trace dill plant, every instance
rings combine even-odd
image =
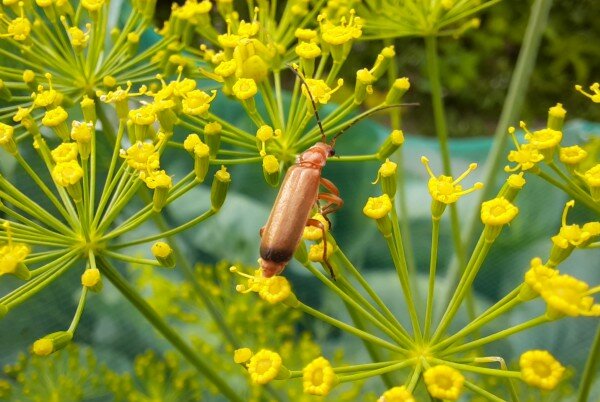
[[[343,400],[357,399],[364,380],[380,376],[388,388],[377,401],[458,400],[467,392],[489,400],[521,400],[517,380],[549,392],[560,384],[566,369],[548,352],[539,348],[522,353],[517,368],[510,368],[501,356],[486,356],[484,346],[538,325],[547,325],[565,317],[600,316],[600,307],[592,297],[600,290],[557,269],[574,250],[599,247],[600,223],[568,224],[568,211],[576,202],[599,214],[600,166],[580,146],[560,147],[566,110],[559,104],[550,109],[546,128],[530,131],[523,122],[526,144],[518,143],[511,128],[539,42],[550,1],[539,0],[533,5],[530,29],[496,135],[497,142],[485,180],[465,189],[461,185],[476,164],[457,177],[451,173],[436,38],[441,35],[460,35],[478,24],[473,15],[497,1],[374,1],[363,4],[297,0],[285,3],[249,2],[246,21],[231,1],[191,1],[173,7],[169,21],[159,31],[155,44],[140,51],[138,46],[153,17],[154,2],[135,0],[123,27],[109,27],[109,2],[85,0],[75,5],[66,1],[4,2],[0,25],[1,53],[12,61],[0,67],[0,97],[6,105],[0,111],[0,146],[40,191],[33,197],[5,176],[0,176],[2,222],[0,272],[25,282],[0,298],[0,315],[13,314],[17,307],[72,269],[82,270],[80,300],[68,329],[45,335],[33,343],[32,353],[45,357],[69,346],[75,334],[88,298],[108,279],[211,385],[198,385],[188,372],[178,372],[179,359],[167,354],[165,367],[152,354],[138,357],[136,374],[142,379],[168,378],[195,398],[207,397],[204,386],[230,400],[294,400],[332,394]],[[328,138],[369,115],[399,103],[411,86],[407,78],[398,76],[390,37],[423,36],[427,52],[434,118],[444,163],[444,173],[436,176],[423,156],[431,198],[432,238],[426,298],[415,292],[416,273],[411,267],[409,234],[399,223],[406,210],[401,172],[391,159],[405,141],[397,112],[393,117],[393,130],[375,153],[339,157],[338,162],[383,161],[377,176],[381,195],[369,198],[362,212],[374,220],[393,261],[410,325],[405,327],[336,242],[332,233],[307,228],[303,237],[313,245],[301,244],[294,257],[346,305],[353,322],[343,321],[301,301],[286,277],[263,278],[261,270],[240,266],[193,269],[173,237],[220,212],[233,178],[226,166],[247,165],[246,169],[261,169],[267,184],[276,187],[296,156],[321,137],[312,104],[332,106],[321,122]],[[520,214],[515,199],[533,174],[570,195],[558,233],[551,237],[553,246],[548,256],[533,256],[520,284],[464,327],[452,334],[449,329],[463,303],[472,299],[472,284],[499,234]],[[338,359],[326,358],[313,339],[292,336],[300,316],[311,316],[362,340],[373,361],[349,365]],[[446,299],[436,292],[440,221],[449,205],[456,258],[456,289]],[[213,165],[209,209],[182,225],[171,228],[160,213],[205,180]],[[346,86],[342,75],[356,40],[388,38],[373,63],[349,75],[355,77],[353,89],[338,105],[331,102]],[[455,204],[472,191],[482,195],[478,217],[484,225],[470,254],[470,235],[464,241]],[[151,273],[146,282],[125,279],[114,262],[182,269],[186,284],[162,283]],[[180,323],[199,320],[189,299],[201,301],[202,320],[209,317],[225,347],[200,339],[191,343],[177,330]],[[485,336],[481,333],[489,323],[536,298],[546,304],[545,313]],[[210,107],[217,96],[241,105],[252,124],[251,129],[231,123]],[[509,176],[499,192],[492,194],[492,173],[502,158],[502,145],[512,135],[516,148],[507,155]],[[143,400],[148,390],[132,390],[131,379],[107,376],[111,388],[125,400]],[[599,347],[594,347],[583,375],[579,393],[581,402],[588,397]],[[174,178],[164,168],[164,159],[186,156],[190,169],[186,177]],[[377,105],[359,111],[374,92],[373,84],[386,77],[388,92]],[[131,240],[133,230],[151,222],[156,233]],[[127,254],[127,248],[143,244],[153,259]],[[250,390],[230,379],[247,370]],[[576,87],[597,104],[598,84],[591,84],[590,93]],[[305,397],[288,389],[287,382],[300,381]],[[337,281],[329,278],[317,264],[332,265]],[[291,90],[285,93],[282,76],[293,78]],[[232,287],[230,272],[241,275],[243,282]],[[290,63],[300,71],[307,85],[289,71]],[[145,299],[140,292],[149,283],[154,293]],[[444,308],[439,321],[434,317],[435,302]],[[501,379],[501,386],[485,386],[488,378]],[[257,293],[263,304],[249,303],[250,293]],[[98,162],[101,152],[111,162],[102,167]],[[344,393],[338,384],[352,384],[351,391]],[[394,17],[401,18],[402,30],[396,29]],[[208,83],[213,89],[203,90],[197,82]],[[330,226],[318,212],[314,218]]]

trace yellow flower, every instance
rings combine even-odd
[[[548,308],[548,312],[551,317],[558,317],[564,315],[575,317],[580,315],[587,316],[600,316],[600,304],[594,304],[594,299],[589,295],[599,291],[600,288],[595,288],[590,291],[588,284],[571,276],[563,274],[555,276],[547,280],[541,291],[542,298],[546,301]]]
[[[324,16],[319,16],[319,21],[321,24],[321,35],[324,42],[330,45],[342,45],[359,38],[362,34],[362,21],[359,17],[355,17],[355,13],[354,10],[350,10],[350,19],[346,22],[346,17],[342,17],[339,25],[335,25],[326,20]]]
[[[77,27],[72,27],[68,28],[68,32],[70,40],[71,45],[76,48],[84,48],[87,44],[89,40],[89,26],[87,33],[83,31]]]
[[[581,85],[575,85],[575,89],[580,92],[584,95],[592,100],[592,102],[596,103],[600,103],[600,84],[596,82],[596,83],[591,84],[590,89],[593,93],[588,93],[583,90]]]
[[[279,170],[279,162],[275,156],[273,155],[266,155],[263,159],[262,161],[263,169],[267,174],[273,174],[278,172]]]
[[[144,174],[142,178],[146,184],[149,189],[164,188],[170,188],[172,185],[172,180],[171,176],[167,175],[165,171],[161,170],[162,171],[155,171],[150,174],[146,175]]]
[[[236,349],[234,352],[234,362],[238,364],[244,363],[248,361],[252,356],[253,354],[250,348],[241,348],[240,349]]]
[[[28,38],[32,28],[31,23],[26,17],[24,17],[23,3],[19,1],[19,5],[21,10],[21,16],[16,18],[12,20],[8,23],[7,32],[6,34],[0,34],[0,37],[11,37],[17,41],[24,41]]]
[[[305,226],[303,234],[303,238],[307,240],[316,241],[322,239],[323,234],[323,230],[321,228],[313,226]],[[324,227],[326,233],[330,228],[329,221],[323,217],[320,213],[317,213],[311,217],[315,219],[322,223]]]
[[[302,28],[297,28],[295,31],[295,37],[299,39],[301,41],[311,41],[317,37],[317,33],[315,30]]]
[[[256,384],[265,384],[276,378],[282,366],[282,360],[279,354],[266,349],[262,349],[252,356],[248,365],[248,371],[251,377],[251,381]]]
[[[426,157],[422,156],[421,161],[425,166],[430,177],[428,184],[428,189],[433,200],[446,204],[450,204],[456,202],[460,197],[483,187],[483,184],[479,182],[474,184],[474,186],[464,191],[459,183],[471,172],[477,168],[477,164],[473,163],[469,165],[468,169],[455,180],[452,177],[443,175],[436,177],[429,166],[429,161]]]
[[[194,146],[193,151],[193,152],[196,157],[201,158],[209,156],[210,152],[210,150],[209,146],[202,142],[200,142]]]
[[[315,262],[323,262],[325,257],[325,260],[329,260],[329,259],[333,253],[336,245],[328,241],[327,246],[327,252],[325,256],[324,248],[325,245],[324,242],[319,242],[319,243],[312,245],[309,250],[308,257],[309,260]]]
[[[522,172],[518,174],[511,174],[507,180],[507,184],[508,183],[510,187],[517,189],[522,189],[523,187],[526,183],[526,181],[523,176],[523,172]]]
[[[72,161],[77,159],[78,153],[78,147],[76,143],[61,143],[58,147],[51,151],[51,155],[53,160],[57,163],[66,162]]]
[[[267,125],[263,125],[257,130],[256,134],[257,140],[258,138],[261,142],[265,142],[273,137],[274,133],[274,131],[272,127]]]
[[[8,243],[0,246],[0,276],[6,274],[19,274],[20,266],[30,253],[31,251],[30,247],[23,243],[13,243],[9,227],[5,224],[4,226],[7,232]]]
[[[82,285],[85,287],[91,288],[97,285],[101,281],[101,277],[100,272],[97,268],[88,268],[90,269],[86,269],[82,275],[81,280]]]
[[[435,398],[451,400],[457,400],[462,392],[464,381],[464,376],[458,371],[446,365],[437,365],[426,370],[423,376],[428,391],[431,396]]]
[[[14,131],[13,127],[9,125],[2,123],[0,123],[0,145],[5,145],[9,143],[13,139]]]
[[[73,121],[72,123],[71,136],[70,134],[72,140],[83,143],[90,143],[92,136],[92,131],[94,128],[91,123],[84,123],[77,121]]]
[[[237,62],[234,60],[236,59],[232,59],[227,61],[223,61],[214,69],[214,73],[222,77],[222,78],[226,78],[233,75],[235,72],[237,68]]]
[[[307,79],[305,80],[310,92],[310,96],[307,91],[306,86],[302,85],[302,91],[305,96],[310,103],[310,97],[312,94],[312,98],[316,103],[327,104],[330,99],[332,94],[342,87],[343,83],[343,79],[339,78],[337,82],[337,86],[332,89],[322,80],[312,79]],[[312,109],[312,106],[310,104],[306,105]]]
[[[259,293],[260,298],[270,303],[271,304],[275,304],[284,300],[288,298],[292,294],[290,285],[288,281],[285,277],[279,276],[274,276],[265,280],[260,288]]]
[[[380,219],[384,217],[391,211],[392,207],[391,200],[387,194],[383,194],[382,196],[376,197],[369,197],[368,201],[363,209],[363,213],[368,217],[374,219]]]
[[[121,157],[125,158],[128,165],[133,168],[139,171],[153,171],[158,169],[160,165],[158,152],[156,152],[154,144],[148,143],[143,143],[139,141],[127,149],[127,151],[121,151]]]
[[[584,174],[580,176],[585,182],[588,186],[593,199],[597,201],[600,200],[600,164],[596,164],[596,165],[589,169]]]
[[[38,356],[45,356],[49,355],[54,351],[54,347],[53,343],[51,339],[43,338],[36,340],[33,345],[33,353]]]
[[[182,109],[183,113],[190,115],[195,116],[201,115],[207,113],[210,107],[210,103],[215,99],[216,95],[216,91],[212,91],[210,95],[205,92],[201,90],[196,89],[187,93],[185,97],[182,101]]]
[[[42,124],[48,127],[55,127],[64,122],[68,117],[68,113],[61,107],[59,106],[55,108],[47,111],[42,119]]]
[[[300,42],[295,48],[295,52],[300,58],[309,59],[313,59],[321,55],[321,50],[318,45],[312,42]]]
[[[577,145],[567,147],[563,147],[559,148],[559,158],[561,162],[567,165],[576,165],[587,157],[588,153],[584,149]]]
[[[553,148],[557,146],[562,139],[562,132],[548,128],[531,132],[527,128],[524,122],[521,122],[521,127],[526,131],[525,138],[534,147],[539,150],[543,150]]]
[[[197,134],[193,133],[187,136],[183,143],[184,149],[189,152],[193,152],[194,151],[194,147],[202,142],[200,138]]]
[[[554,389],[561,379],[564,373],[565,369],[548,351],[542,350],[532,350],[526,352],[521,355],[519,362],[522,378],[524,382],[532,386],[545,390],[550,390]]]
[[[559,274],[558,270],[550,268],[542,264],[542,260],[539,258],[533,258],[530,263],[530,268],[525,275],[524,279],[526,284],[530,286],[535,292],[540,293],[545,286],[547,281],[553,277]]]
[[[571,247],[576,247],[587,241],[592,235],[592,233],[583,230],[583,228],[576,224],[568,225],[566,221],[569,208],[574,206],[575,202],[576,201],[572,200],[567,202],[563,211],[562,218],[562,224],[558,234],[552,237],[552,241],[555,246],[564,249]]]
[[[129,117],[134,124],[141,125],[151,125],[156,121],[156,117],[155,110],[153,105],[145,105],[140,108],[131,110],[129,113]]]
[[[160,241],[155,243],[151,246],[151,251],[154,256],[155,257],[166,258],[170,256],[173,252],[173,250],[168,243]]]
[[[61,186],[65,187],[76,184],[80,181],[84,174],[83,170],[79,164],[76,160],[72,160],[67,162],[61,162],[56,164],[52,171],[52,176],[56,183]]]
[[[384,392],[382,396],[376,402],[417,402],[413,396],[409,390],[404,386],[396,386]]]
[[[329,393],[336,382],[336,376],[328,360],[323,357],[318,357],[306,366],[303,369],[303,389],[305,393],[313,395],[325,396]]]
[[[105,1],[106,0],[82,0],[81,3],[82,7],[91,12],[97,11],[104,5]]]
[[[507,158],[509,162],[513,162],[517,164],[513,168],[506,166],[504,170],[508,172],[519,170],[519,169],[525,171],[533,168],[536,164],[544,159],[544,155],[539,152],[537,148],[529,144],[520,145],[516,139],[514,127],[510,127],[508,131],[511,136],[516,147],[516,150],[511,150]]]
[[[253,78],[239,78],[235,83],[232,88],[234,95],[240,100],[245,100],[251,98],[257,94],[258,90],[256,83]]]
[[[504,225],[511,222],[515,218],[519,211],[518,208],[503,197],[498,197],[482,203],[481,210],[481,220],[485,225],[496,226]]]

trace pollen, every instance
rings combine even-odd
[[[240,100],[245,100],[251,98],[257,94],[258,90],[255,80],[251,78],[239,78],[233,86],[232,91],[235,96]]]
[[[551,390],[555,388],[562,378],[565,369],[548,351],[542,350],[532,350],[526,352],[521,355],[519,362],[522,378],[524,382],[532,386],[545,390]]]
[[[282,361],[281,356],[277,353],[266,349],[262,349],[252,356],[248,365],[248,371],[251,377],[251,381],[255,384],[265,384],[276,378],[282,366]]]
[[[289,297],[292,294],[291,289],[289,282],[285,277],[281,276],[274,276],[270,278],[265,279],[258,293],[260,298],[270,303],[271,304],[275,304],[283,301]]]
[[[381,397],[376,402],[416,402],[415,398],[408,389],[404,386],[396,386],[384,392]]]
[[[52,171],[52,176],[56,183],[60,186],[65,187],[73,185],[79,182],[83,176],[84,173],[82,168],[76,160],[72,160],[67,162],[61,162],[56,164]]]
[[[431,396],[435,398],[444,399],[453,401],[458,399],[462,391],[464,382],[464,376],[456,370],[446,365],[438,365],[426,370],[423,376],[428,391]]]
[[[303,387],[304,393],[313,395],[324,396],[329,394],[336,382],[336,376],[331,365],[328,360],[321,356],[317,358],[302,369],[303,377]]]
[[[391,211],[392,207],[391,200],[387,194],[383,194],[382,196],[376,197],[369,197],[367,203],[363,209],[363,213],[368,217],[374,219],[380,219],[384,217]]]
[[[482,203],[480,216],[482,221],[485,225],[496,226],[504,225],[511,222],[515,218],[519,211],[518,208],[503,197],[498,197]]]

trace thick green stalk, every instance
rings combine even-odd
[[[535,0],[531,10],[526,32],[509,88],[494,135],[493,143],[484,167],[483,181],[486,185],[479,194],[477,206],[490,197],[495,186],[496,173],[500,170],[505,156],[504,152],[509,137],[506,133],[511,122],[516,121],[523,104],[535,63],[538,51],[550,9],[552,4],[552,0]],[[469,218],[463,238],[466,245],[470,244],[479,224],[479,211],[475,209]],[[449,278],[457,278],[463,265],[455,258],[451,264],[448,272]],[[443,299],[448,299],[451,294],[447,294]],[[455,279],[449,283],[455,283]]]
[[[600,323],[597,328],[596,334],[591,348],[589,354],[582,377],[579,388],[578,402],[585,402],[589,400],[590,389],[595,378],[597,378],[597,371],[596,369],[600,360]]]
[[[243,400],[229,385],[213,367],[198,354],[198,352],[188,345],[171,326],[161,318],[158,314],[125,279],[109,262],[100,257],[97,261],[98,266],[104,275],[139,312],[147,319],[149,323],[171,343],[182,355],[187,360],[202,374],[210,381],[214,384],[219,391],[230,400],[242,402]]]
[[[442,158],[444,175],[452,176],[450,155],[448,143],[448,132],[443,101],[441,80],[439,68],[439,61],[436,36],[427,36],[425,40],[427,59],[428,76],[431,88],[431,94],[435,125]],[[450,210],[452,237],[456,256],[461,266],[464,266],[465,258],[465,253],[460,234],[460,226],[457,208],[455,203],[450,205]]]

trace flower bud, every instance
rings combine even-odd
[[[386,159],[386,160],[381,166],[378,172],[378,177],[376,181],[380,180],[383,193],[388,195],[392,200],[396,194],[397,188],[397,164]]]
[[[368,217],[376,220],[378,228],[385,238],[391,236],[392,228],[392,224],[388,215],[392,208],[391,200],[387,193],[379,197],[369,197],[368,201],[363,209],[363,213]]]
[[[197,181],[201,183],[203,182],[205,178],[208,171],[209,165],[209,156],[210,150],[208,146],[200,141],[200,142],[195,145],[193,150],[194,156],[194,171]]]
[[[17,146],[16,142],[14,138],[14,129],[13,127],[3,123],[0,123],[0,145],[9,153],[13,155],[17,154]]]
[[[221,124],[217,122],[207,123],[204,127],[204,137],[205,141],[209,148],[210,155],[212,158],[216,158],[220,145],[222,128]]]
[[[220,170],[215,173],[213,181],[211,188],[211,204],[213,210],[218,211],[224,203],[231,180],[231,176],[224,165]]]
[[[95,108],[95,101],[91,98],[86,95],[84,95],[83,99],[80,103],[84,118],[84,121],[89,123],[91,122],[95,126],[97,118]]]
[[[503,197],[509,201],[512,202],[526,183],[526,182],[523,176],[523,172],[518,174],[514,174],[510,175],[506,182],[499,192],[499,196]]]
[[[410,83],[408,78],[404,77],[402,78],[396,79],[394,83],[388,92],[384,103],[387,105],[393,105],[398,104],[403,96],[408,90],[410,87]]]
[[[162,266],[166,267],[171,268],[175,267],[175,259],[173,250],[168,243],[159,241],[153,244],[151,248],[152,253],[156,259]]]
[[[0,99],[7,101],[10,101],[12,96],[12,94],[9,88],[7,87],[2,79],[0,79]]]
[[[365,68],[358,71],[356,75],[356,81],[354,95],[354,103],[358,105],[363,103],[367,95],[373,94],[372,84],[375,82],[375,78],[372,74],[368,69]]]
[[[51,354],[66,347],[71,341],[73,337],[72,333],[67,331],[59,331],[47,335],[42,338],[35,341],[32,349],[33,353],[39,356],[46,356]]]
[[[391,61],[395,55],[394,46],[388,46],[383,49],[379,54],[373,67],[370,71],[377,80],[382,77],[387,70],[389,66]]]
[[[87,160],[91,152],[92,129],[94,130],[92,123],[82,123],[78,121],[72,121],[71,136],[70,134],[72,140],[76,141],[78,147],[78,151],[80,156],[82,160]]]
[[[59,186],[64,187],[75,202],[80,202],[82,199],[82,190],[80,185],[80,181],[84,174],[83,170],[76,160],[57,163],[52,170],[52,177]]]
[[[494,241],[500,233],[504,225],[508,224],[515,218],[519,211],[518,208],[503,197],[498,197],[482,203],[481,210],[481,219],[484,225],[484,234],[486,242],[490,243]]]
[[[238,364],[242,364],[245,363],[250,360],[253,355],[251,349],[247,348],[239,348],[241,349],[236,349],[234,352],[234,362]]]
[[[66,122],[68,115],[66,111],[61,107],[59,106],[55,108],[47,111],[42,119],[42,124],[53,129],[57,135],[61,140],[65,142],[69,141],[69,130]]]
[[[99,292],[103,289],[103,284],[100,272],[97,268],[89,268],[84,271],[81,277],[81,282],[83,286],[94,292]]]
[[[562,131],[566,114],[566,110],[563,107],[561,103],[557,103],[556,106],[549,108],[548,115],[547,128],[558,131]]]
[[[167,175],[165,171],[161,170],[162,171],[156,171],[147,176],[141,178],[146,182],[147,187],[154,190],[153,199],[153,211],[160,212],[166,204],[168,200],[168,195],[169,191],[172,186],[172,181],[171,176]]]
[[[271,186],[276,187],[279,182],[280,172],[279,163],[276,157],[272,155],[266,155],[263,159],[262,164],[264,177],[266,182]]]
[[[146,105],[136,109],[129,111],[128,116],[133,124],[134,133],[136,141],[144,141],[150,137],[149,133],[150,127],[156,120],[156,115],[155,110],[153,105]]]
[[[384,160],[390,157],[404,142],[404,135],[402,130],[393,130],[388,137],[384,142],[379,149],[377,153],[377,159]]]

